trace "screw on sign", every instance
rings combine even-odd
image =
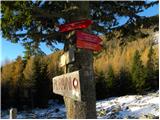
[[[76,89],[78,86],[78,81],[75,77],[73,80],[73,87]]]
[[[59,26],[59,31],[61,32],[65,32],[77,29],[87,28],[89,25],[93,23],[91,20],[78,20],[80,21],[76,21],[66,24],[64,24]]]

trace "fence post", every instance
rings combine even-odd
[[[17,115],[17,109],[16,108],[12,108],[11,107],[10,112],[9,116],[10,114],[10,119],[16,119]]]

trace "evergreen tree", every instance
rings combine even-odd
[[[27,91],[28,89],[29,95],[29,96],[31,100],[32,107],[37,107],[35,106],[42,107],[46,107],[48,103],[49,84],[49,81],[47,77],[47,65],[43,58],[41,57],[43,56],[34,56],[36,57],[32,57],[28,62],[24,71],[25,81],[25,86]]]
[[[136,92],[141,93],[143,93],[145,86],[145,80],[144,67],[142,63],[140,54],[138,50],[136,50],[134,54],[133,60],[131,73],[132,75],[132,81],[136,90]]]
[[[33,107],[35,107],[36,101],[35,97],[36,93],[36,81],[38,78],[38,67],[39,67],[37,62],[34,58],[33,56],[32,58],[30,58],[27,62],[26,66],[23,72],[24,74],[24,79],[25,77],[24,84],[24,91],[26,99],[29,100],[28,102],[28,106],[29,105]]]
[[[148,59],[146,67],[146,76],[147,82],[146,80],[147,84],[147,89],[149,90],[153,89],[157,89],[158,87],[158,81],[159,81],[157,77],[156,67],[156,63],[155,54],[154,50],[152,46],[151,45],[149,51],[148,55]]]
[[[15,65],[13,75],[14,87],[15,91],[14,94],[15,106],[19,108],[20,108],[21,104],[21,97],[23,94],[22,95],[23,87],[23,81],[24,77],[23,76],[24,64],[22,59],[19,55],[14,63],[14,67]]]
[[[109,92],[108,92],[106,80],[105,75],[103,71],[102,71],[97,75],[96,76],[96,97],[99,101],[99,99],[103,99],[109,96]]]
[[[47,65],[43,57],[35,57],[35,58],[38,63],[39,68],[37,69],[38,71],[37,70],[38,74],[38,79],[36,81],[36,90],[37,88],[36,93],[36,100],[37,106],[42,107],[47,107],[48,103],[49,93],[49,87],[50,83],[48,78],[47,77]]]
[[[53,93],[52,78],[58,75],[64,74],[63,73],[62,69],[59,68],[59,62],[58,62],[62,51],[58,51],[56,52],[53,54],[52,54],[46,58],[47,60],[46,59],[47,65],[47,77],[49,81],[49,87],[48,85],[49,92],[48,90],[49,96],[49,98],[52,99],[57,99],[61,102],[64,102],[63,97]]]
[[[63,22],[71,22],[75,18],[79,19],[79,16],[84,16],[82,15],[86,13],[81,13],[82,9],[87,9],[89,14],[87,18],[82,17],[81,19],[86,19],[90,18],[95,22],[92,26],[92,31],[100,32],[105,34],[106,32],[116,28],[121,29],[121,27],[123,32],[124,30],[124,35],[126,35],[133,32],[133,30],[142,25],[135,26],[135,22],[145,20],[137,13],[139,13],[148,8],[160,2],[156,1],[151,2],[141,1],[85,1],[85,4],[90,4],[87,6],[80,7],[84,1],[26,1],[2,1],[2,18],[1,16],[2,22],[2,36],[8,40],[12,42],[16,43],[20,41],[24,46],[30,46],[31,48],[29,54],[31,54],[30,52],[35,51],[32,49],[39,49],[39,42],[43,42],[52,47],[56,46],[52,43],[63,42],[64,44],[64,39],[61,39],[63,35],[56,30],[57,26],[62,23],[58,20],[63,18]],[[119,17],[128,17],[129,19],[125,24],[121,25],[119,21]],[[125,27],[130,24],[132,24],[132,28],[127,28]],[[16,32],[19,31],[24,31],[25,32]]]
[[[28,44],[27,42],[25,45],[24,57],[23,58],[26,63],[28,59],[32,56],[33,56],[30,46],[29,42]]]
[[[9,107],[14,104],[15,100],[14,102],[14,92],[13,81],[14,65],[13,63],[9,63],[5,65],[2,70],[2,74],[1,87],[2,87],[1,92],[1,96],[2,102],[1,100],[2,108],[4,108]]]
[[[112,66],[113,65],[109,65],[108,72],[107,73],[107,77],[106,81],[108,90],[110,94],[110,95],[114,95],[115,94],[113,86],[114,86],[115,81],[115,77],[114,72]]]
[[[159,57],[155,58],[154,62],[155,60],[155,75],[154,73],[155,77],[155,88],[156,90],[159,89]]]
[[[120,71],[116,77],[114,86],[116,95],[119,95],[117,96],[121,95],[125,95],[129,93],[132,93],[132,85],[130,77],[131,77],[130,74],[126,69],[127,68],[122,67],[120,70]]]

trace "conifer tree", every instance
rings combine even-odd
[[[144,67],[141,60],[141,56],[138,50],[136,50],[133,57],[132,70],[131,71],[132,77],[132,81],[135,87],[136,91],[136,92],[141,93],[144,91],[145,84],[145,80]]]
[[[107,84],[107,88],[108,88],[111,95],[112,95],[116,92],[112,91],[114,90],[113,85],[115,81],[115,77],[114,72],[112,66],[113,65],[109,65],[107,76],[107,80],[106,78]]]
[[[159,89],[159,57],[156,57],[154,61],[156,62],[154,62],[155,68],[155,75],[154,73],[155,77],[155,88],[156,90]]]
[[[18,107],[19,109],[21,102],[21,98],[23,94],[22,95],[23,87],[23,78],[24,80],[23,76],[24,64],[22,59],[19,55],[14,63],[14,67],[15,65],[13,73],[14,88],[15,92],[14,90],[14,96],[16,107]]]
[[[132,91],[132,85],[130,77],[131,77],[130,74],[126,69],[127,68],[122,67],[119,72],[117,76],[116,77],[114,86],[116,94],[117,95],[124,95],[128,93],[131,93]]]
[[[47,77],[47,65],[43,57],[39,56],[37,56],[36,58],[35,56],[36,62],[37,62],[39,67],[38,67],[37,71],[38,75],[38,79],[36,81],[36,98],[37,106],[44,107],[46,107],[48,105],[49,87],[50,83],[48,78]]]
[[[33,107],[35,106],[36,98],[35,100],[36,88],[36,81],[38,78],[37,68],[39,67],[37,62],[34,58],[33,56],[32,58],[30,58],[27,62],[26,66],[23,72],[24,74],[25,82],[24,80],[24,85],[25,91],[24,91],[27,95],[26,94],[26,99],[30,99],[30,101],[29,101],[31,106]]]
[[[14,94],[13,79],[14,65],[13,63],[9,63],[5,65],[2,70],[2,77],[1,84],[2,88],[1,92],[2,96],[1,94],[2,99],[3,99],[1,103],[2,105],[3,106],[8,107],[13,104],[14,104],[14,100],[13,98]]]
[[[26,86],[27,90],[29,90],[31,101],[33,107],[37,106],[40,107],[46,107],[48,102],[49,85],[49,81],[47,77],[47,64],[43,57],[41,56],[35,56],[33,57],[29,60],[28,61],[28,62],[24,71],[25,83],[25,88]]]
[[[156,58],[155,60],[156,56],[155,58],[155,52],[153,48],[153,46],[150,46],[149,52],[148,55],[148,59],[146,67],[146,73],[147,85],[147,89],[150,89],[148,90],[153,89],[157,89],[158,87],[158,81],[156,71]]]
[[[135,27],[135,22],[144,20],[143,17],[138,14],[146,9],[151,7],[154,5],[160,3],[157,1],[148,2],[144,1],[84,1],[87,5],[89,2],[89,6],[78,7],[84,2],[82,1],[2,1],[2,11],[1,9],[2,17],[1,16],[2,24],[2,36],[8,40],[14,43],[20,42],[26,47],[29,45],[31,49],[26,49],[30,50],[29,54],[35,50],[33,49],[39,49],[40,42],[44,42],[50,46],[55,47],[55,43],[60,42],[64,43],[64,39],[61,39],[62,34],[61,34],[56,30],[57,25],[61,24],[58,19],[63,18],[66,23],[71,22],[73,18],[77,18],[82,14],[86,14],[80,12],[84,9],[88,9],[89,14],[88,18],[80,18],[85,19],[91,18],[94,22],[92,26],[92,30],[97,32],[106,33],[106,32],[116,28],[123,28],[124,35],[128,35],[129,33],[133,33],[134,29],[138,29],[141,25]],[[119,17],[127,17],[129,18],[126,23],[122,25],[119,21]],[[123,27],[132,23],[132,28]],[[34,52],[35,54],[38,52]]]
[[[103,99],[107,97],[108,97],[109,94],[107,88],[107,84],[104,72],[102,71],[97,75],[96,80],[96,98],[99,99]],[[103,93],[102,91],[103,89]]]

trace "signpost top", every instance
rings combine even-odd
[[[86,28],[91,24],[93,23],[92,20],[80,20],[76,21],[65,24],[59,26],[59,31],[62,32],[66,32],[72,30]]]

